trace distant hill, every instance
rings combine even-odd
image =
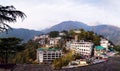
[[[43,32],[47,33],[51,31],[61,31],[65,30],[78,29],[82,28],[88,31],[93,31],[98,34],[101,35],[102,35],[114,43],[114,44],[119,45],[120,45],[120,36],[119,38],[120,34],[120,28],[118,27],[117,27],[110,25],[103,25],[91,26],[87,25],[84,23],[76,21],[66,21],[62,22],[56,25],[51,27],[51,28],[43,30]]]
[[[43,32],[32,30],[24,29],[20,28],[22,29],[16,29],[10,30],[9,29],[8,34],[6,32],[2,33],[0,33],[0,38],[7,37],[16,37],[22,39],[23,39],[24,43],[25,42],[31,39],[36,35],[44,34],[43,33]]]
[[[53,26],[50,28],[43,30],[42,31],[46,33],[50,32],[51,31],[60,31],[73,29],[77,29],[84,28],[86,30],[90,30],[92,28],[87,25],[81,22],[73,21],[65,21],[63,22],[62,22],[54,26]]]
[[[113,42],[115,44],[120,45],[120,28],[115,26],[107,25],[99,25],[97,26],[93,26],[94,30],[94,32],[96,32],[98,34],[102,35]]]

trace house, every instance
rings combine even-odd
[[[46,35],[35,36],[33,39],[35,41],[42,45],[43,45],[47,44],[50,38],[49,35],[46,34]]]
[[[63,54],[62,50],[55,48],[46,48],[48,49],[44,48],[38,48],[37,51],[37,59],[38,63],[45,63],[43,62],[48,63],[52,63],[50,62],[57,58],[60,58]]]
[[[79,41],[81,42],[75,42],[77,41],[71,42],[67,42],[66,45],[66,49],[71,50],[72,50],[76,53],[78,53],[82,55],[87,57],[91,57],[92,53],[93,47],[94,44],[91,42],[87,42],[83,40]]]
[[[95,46],[94,51],[94,56],[97,57],[102,57],[106,52],[106,48],[102,46]]]
[[[104,47],[104,49],[105,47],[108,52],[108,48],[110,45],[109,41],[107,39],[103,39],[103,37],[100,42],[100,45]]]
[[[66,34],[64,32],[60,32],[59,35],[60,36],[65,36]]]
[[[82,32],[79,30],[74,30],[74,32],[78,34]]]
[[[51,45],[49,46],[53,46],[59,44],[59,43],[61,39],[61,37],[58,37],[54,38],[50,38],[49,44]]]

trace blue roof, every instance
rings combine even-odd
[[[102,46],[95,46],[95,49],[98,50],[103,50],[106,49]]]

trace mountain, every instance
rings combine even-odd
[[[65,21],[63,22],[62,22],[54,26],[53,26],[50,28],[43,30],[42,31],[46,33],[50,32],[51,31],[61,31],[66,30],[75,29],[84,28],[86,30],[90,30],[92,28],[87,25],[81,22],[73,21]]]
[[[114,44],[119,45],[120,45],[120,28],[115,26],[109,25],[100,25],[96,26],[93,26],[94,30],[94,32],[96,32],[98,34],[102,35],[114,43]]]
[[[78,29],[82,28],[86,30],[87,31],[93,31],[98,34],[101,35],[102,35],[114,43],[114,44],[119,45],[120,45],[120,36],[119,38],[120,34],[120,28],[115,26],[109,25],[103,25],[91,26],[87,25],[84,23],[76,21],[66,21],[62,22],[56,25],[51,27],[51,28],[43,30],[43,32],[47,33],[51,31],[61,31],[65,30]]]
[[[24,29],[20,28],[22,29],[17,29],[9,30],[7,34],[6,32],[0,33],[0,38],[7,37],[16,37],[21,39],[25,42],[31,39],[36,35],[44,34],[43,33],[43,32],[32,30]]]

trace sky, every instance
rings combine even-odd
[[[112,25],[120,27],[120,8],[120,0],[0,0],[0,5],[7,6],[13,5],[16,9],[21,11],[25,13],[27,16],[27,18],[23,21],[19,19],[18,19],[16,23],[8,23],[11,27],[16,28],[24,28],[28,29],[41,30],[47,28],[48,28],[59,23],[63,21],[69,21],[69,20],[73,21],[77,21],[82,22],[91,26],[93,25],[97,25],[106,24]]]

